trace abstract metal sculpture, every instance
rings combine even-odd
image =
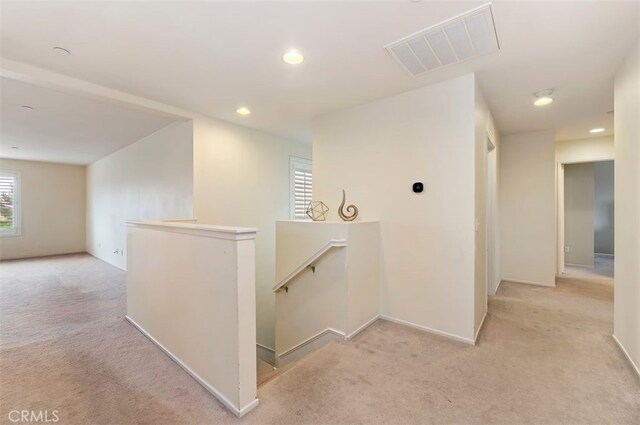
[[[314,221],[325,221],[327,213],[328,213],[329,209],[322,201],[310,201],[308,206],[305,212],[307,216],[311,218]]]
[[[351,213],[346,215],[343,210],[346,200],[346,196],[344,188],[343,191],[343,198],[338,210],[338,214],[343,221],[353,221],[358,215],[358,209],[355,205],[351,205],[347,206],[346,211]]]

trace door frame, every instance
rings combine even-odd
[[[497,152],[496,145],[491,134],[487,131],[485,139],[486,170],[485,171],[485,234],[486,271],[487,295],[495,295],[497,288],[496,284],[494,289],[496,266],[495,238],[497,221],[496,218],[497,207],[496,203],[497,199],[496,192]]]
[[[565,273],[565,216],[564,203],[565,199],[564,184],[564,169],[565,165],[571,164],[592,163],[606,161],[613,161],[615,166],[615,158],[591,158],[578,161],[556,161],[556,237],[557,241],[556,254],[556,274],[561,275]],[[615,205],[615,197],[614,202]]]

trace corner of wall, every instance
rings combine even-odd
[[[87,167],[86,186],[87,191],[86,206],[87,216],[86,249],[91,255],[126,271],[126,221],[153,218],[191,218],[193,213],[193,137],[192,122],[175,121],[130,145],[94,162]]]
[[[640,114],[640,41],[638,41],[616,73],[614,81],[615,127],[615,256],[614,333],[618,343],[636,369],[640,366],[640,266],[638,260],[640,256],[640,194],[637,190],[640,186],[640,142],[640,123],[637,118]]]

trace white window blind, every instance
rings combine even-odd
[[[6,171],[0,171],[0,236],[16,236],[20,234],[20,206],[19,202],[20,192],[20,176],[18,172]]]
[[[312,198],[312,164],[310,160],[300,158],[290,157],[290,164],[290,218],[294,220],[310,220],[306,214],[306,210]]]

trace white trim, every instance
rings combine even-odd
[[[350,340],[359,334],[375,322],[380,318],[380,314],[376,314],[375,316],[370,319],[358,328],[349,334],[345,336],[345,340]]]
[[[341,331],[336,330],[332,328],[328,328],[316,334],[309,338],[277,355],[277,367],[280,368],[290,363],[303,357],[320,348],[335,339],[342,339],[348,341],[355,337],[380,318],[380,315],[376,315],[348,335]],[[302,350],[306,347],[309,347],[305,350]]]
[[[290,348],[281,354],[276,356],[276,366],[280,369],[292,363],[321,348],[330,342],[337,339],[345,339],[344,333],[330,328],[327,329]]]
[[[275,353],[275,349],[264,345],[259,343],[256,343],[257,346],[265,350]]]
[[[4,169],[0,171],[0,175],[5,175],[14,179],[13,197],[13,227],[10,231],[4,230],[0,230],[0,237],[21,237],[21,211],[22,213],[21,204],[21,172],[14,170]]]
[[[635,363],[627,351],[619,340],[615,335],[616,334],[612,334],[612,337],[620,349],[626,357],[635,371],[638,376],[640,377],[640,368]]]
[[[503,281],[503,279],[500,279],[496,287],[496,289],[493,295],[494,296],[496,295]]]
[[[305,171],[312,175],[313,175],[312,164],[312,160],[305,158],[293,156],[289,156],[289,172],[290,176],[289,191],[290,195],[289,204],[289,219],[296,221],[301,221],[296,219],[295,212],[295,171],[296,169]],[[310,218],[307,220],[311,220]]]
[[[555,194],[556,231],[556,273],[561,274],[565,272],[565,220],[564,201],[565,197],[564,190],[564,164],[560,162],[556,162],[556,175]]]
[[[112,263],[103,258],[99,257],[98,255],[94,253],[89,251],[85,251],[87,254],[104,263],[126,272],[127,272],[127,269],[118,265],[114,263]],[[54,254],[57,255],[61,255],[59,254]],[[67,255],[65,254],[60,254],[63,255]]]
[[[256,342],[256,351],[257,357],[266,362],[271,364],[275,366],[275,349],[266,346]]]
[[[489,313],[485,312],[480,324],[477,330],[476,331],[474,338],[474,345],[477,344],[478,337],[481,330],[483,326],[488,314]]]
[[[144,228],[175,233],[188,234],[190,235],[238,241],[255,239],[258,229],[253,228],[231,227],[196,224],[188,222],[172,220],[159,220],[157,221],[126,221],[127,227]]]
[[[273,287],[274,292],[279,290],[298,274],[305,269],[329,250],[336,247],[346,247],[347,243],[346,239],[333,239],[328,242],[319,250],[302,263],[296,268],[282,279],[278,284]]]
[[[339,337],[344,339],[346,337],[344,333],[331,328],[328,328],[292,347],[288,349],[281,353],[278,357],[286,356],[299,349],[319,339],[328,334],[333,334]]]
[[[595,256],[612,257],[613,258],[615,254],[599,253],[598,254],[596,251]]]
[[[572,263],[565,263],[566,266],[574,267],[585,268],[594,269],[595,267],[595,265],[580,264]],[[566,274],[566,269],[565,272]]]
[[[430,328],[410,322],[395,318],[383,315],[381,315],[380,318],[394,323],[406,326],[423,331],[429,333],[441,336],[471,345],[476,345],[473,339],[463,337],[434,329]]]
[[[241,417],[259,405],[259,399],[257,398],[242,408],[238,408],[221,393],[202,378],[185,364],[175,355],[152,336],[131,318],[128,315],[124,318],[130,323],[159,348],[170,358],[191,376],[195,380],[213,395],[238,417]]]
[[[367,218],[362,220],[358,219],[358,221],[344,222],[346,221],[314,221],[316,222],[311,221],[315,226],[326,225],[336,226],[337,225],[351,226],[355,225],[373,223],[379,223],[381,220],[372,219],[368,220]],[[277,222],[299,223],[302,220],[277,220]]]
[[[179,223],[186,223],[197,224],[197,221],[199,221],[195,218],[191,218],[189,219],[164,219],[150,220],[153,221],[160,221],[170,223],[178,222]]]
[[[251,411],[259,405],[259,400],[260,399],[256,398],[251,402],[249,403],[238,411],[236,413],[234,410],[234,415],[235,413],[238,418],[244,417],[243,416]]]
[[[534,281],[530,281],[517,279],[507,278],[503,278],[502,281],[504,281],[514,283],[531,285],[545,287],[554,288],[556,287],[555,283],[552,285]]]

